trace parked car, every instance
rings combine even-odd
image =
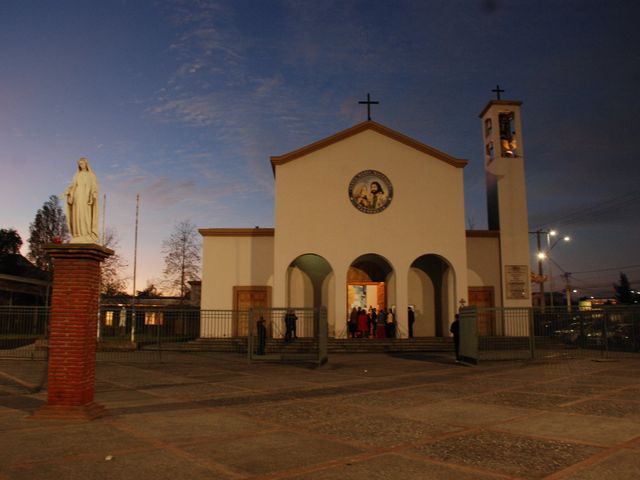
[[[612,346],[632,349],[636,351],[640,350],[640,325],[636,325],[634,329],[634,324],[623,323],[625,324],[618,324],[616,328],[611,333],[609,340]]]
[[[559,337],[567,344],[573,344],[578,343],[578,341],[584,333],[584,326],[582,322],[573,322],[563,328],[554,331],[554,336]]]

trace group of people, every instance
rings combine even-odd
[[[351,311],[347,322],[349,338],[395,338],[396,334],[396,323],[395,314],[392,308],[386,309],[383,308],[378,311],[375,307],[370,306],[368,310],[363,308],[354,306]]]
[[[368,310],[358,307],[352,307],[347,324],[350,338],[396,338],[396,321],[393,309],[377,309],[370,306]],[[296,326],[298,318],[293,309],[288,309],[284,315],[285,331],[284,340],[286,344],[296,338]],[[265,351],[267,331],[267,323],[262,315],[257,322],[258,345],[257,354],[264,355]],[[460,360],[460,338],[459,315],[455,314],[455,320],[449,328],[454,340],[456,362]],[[413,324],[415,320],[415,314],[410,306],[408,310],[409,330],[409,337],[413,337]]]
[[[284,338],[285,343],[288,343],[297,338],[297,333],[296,331],[298,318],[293,309],[287,309],[284,316],[285,333]],[[268,333],[268,323],[262,314],[256,322],[256,330],[258,343],[256,351],[257,355],[265,355],[266,349],[266,341]]]

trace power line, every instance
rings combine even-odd
[[[569,225],[585,218],[591,217],[596,214],[603,215],[614,212],[627,205],[640,200],[640,192],[636,191],[632,191],[603,201],[594,202],[591,206],[581,207],[552,221],[542,224],[541,227],[552,225]]]
[[[636,268],[640,268],[640,264],[635,264],[637,265],[630,265],[619,267],[614,267],[602,269],[585,271],[573,272],[571,273],[573,274],[577,274],[598,273],[608,271],[612,271],[619,270],[617,271],[636,269]]]

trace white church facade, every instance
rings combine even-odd
[[[408,309],[415,311],[414,335],[420,337],[449,336],[449,325],[461,305],[520,307],[531,306],[527,209],[524,172],[524,156],[520,118],[520,101],[491,100],[480,115],[483,130],[489,230],[465,230],[464,173],[466,162],[370,120],[289,153],[271,158],[275,181],[275,228],[204,228],[199,231],[203,237],[202,310],[243,310],[251,307],[326,308],[330,337],[347,337],[347,319],[353,306],[394,309],[400,337],[408,334]],[[205,319],[200,330],[203,337],[219,335],[208,331]],[[498,327],[488,324],[480,328],[490,330]],[[242,332],[226,332],[231,336]]]

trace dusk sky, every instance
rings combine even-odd
[[[555,228],[573,241],[553,248],[554,287],[561,284],[559,267],[571,273],[578,295],[613,294],[612,283],[625,271],[635,288],[640,288],[640,95],[640,1],[548,0],[313,0],[147,1],[143,0],[65,1],[0,0],[0,228],[16,228],[26,244],[35,213],[51,195],[61,195],[73,177],[79,157],[87,156],[107,199],[106,225],[118,233],[123,258],[130,264],[124,276],[132,276],[136,195],[140,195],[138,290],[163,277],[161,245],[178,222],[188,220],[200,228],[273,226],[274,179],[268,157],[283,154],[366,120],[366,109],[357,103],[368,93],[381,104],[372,109],[372,119],[453,156],[470,160],[464,174],[467,223],[475,229],[487,229],[480,112],[491,98],[497,83],[506,90],[502,99],[521,100],[530,230]]]

